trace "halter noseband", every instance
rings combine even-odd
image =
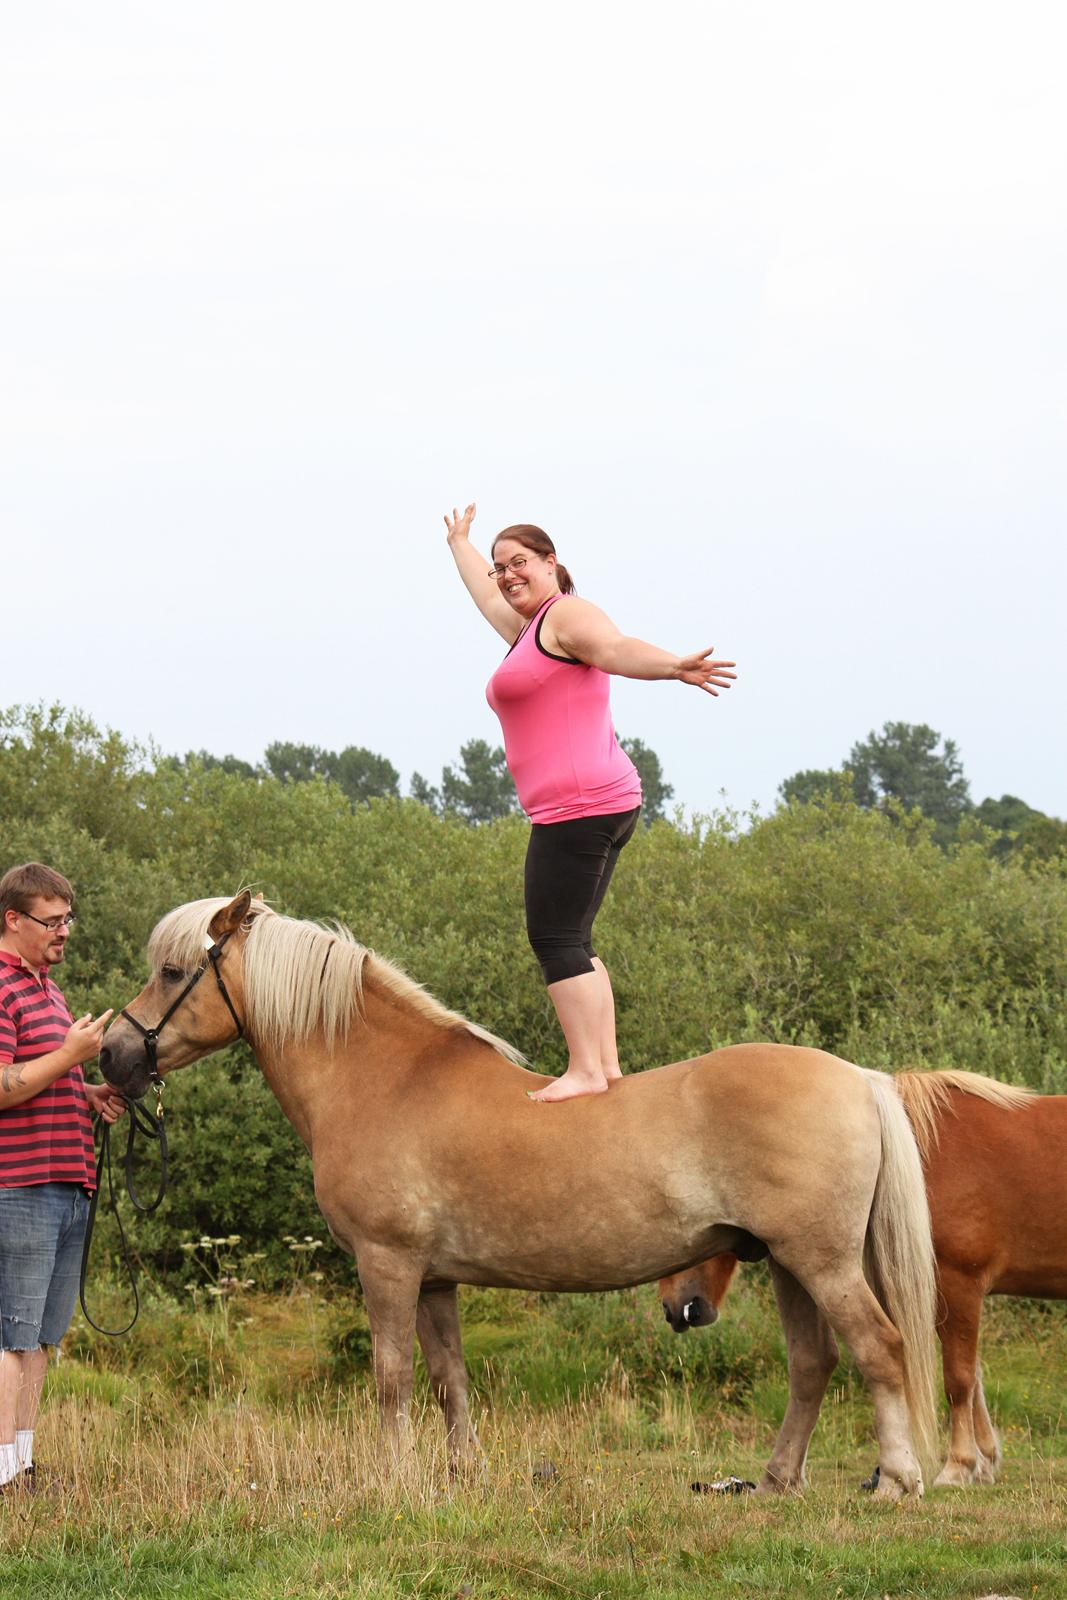
[[[244,1038],[244,1029],[225,986],[219,967],[219,961],[225,945],[232,933],[227,932],[216,942],[212,942],[209,936],[204,936],[207,962],[196,971],[154,1028],[146,1028],[124,1008],[119,1014],[133,1025],[142,1036],[149,1069],[149,1078],[159,1091],[164,1085],[157,1068],[157,1043],[162,1030],[206,972],[209,962],[213,971],[219,991],[229,1011],[237,1030],[237,1038]]]

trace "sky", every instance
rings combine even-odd
[[[958,743],[974,800],[1008,793],[1067,817],[1067,765],[1062,752],[1067,283],[1067,110],[1061,86],[1067,16],[1057,4],[662,3],[316,3],[42,4],[7,15],[0,66],[0,507],[10,588],[0,705],[57,700],[136,740],[258,759],[271,740],[365,746],[435,781],[468,738],[500,739],[483,691],[502,648],[461,587],[446,544],[443,513],[475,498],[478,548],[516,520],[547,528],[579,588],[628,632],[680,653],[710,646],[739,663],[737,685],[717,700],[675,683],[613,682],[616,727],[652,747],[686,808],[773,806],[780,781],[801,768],[834,766],[885,720],[927,723]]]

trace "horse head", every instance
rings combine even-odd
[[[160,922],[150,939],[149,954],[153,971],[148,983],[111,1024],[98,1061],[106,1081],[129,1099],[139,1100],[151,1085],[171,1071],[206,1056],[243,1034],[245,1010],[242,948],[255,915],[268,910],[245,890],[231,900],[204,900],[180,907]]]

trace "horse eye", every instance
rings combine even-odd
[[[169,982],[176,982],[181,980],[184,976],[183,971],[171,965],[164,965],[161,970],[161,975],[163,979]]]

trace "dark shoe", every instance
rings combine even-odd
[[[70,1479],[64,1479],[63,1475],[52,1466],[47,1463],[40,1464],[35,1462],[25,1469],[22,1476],[25,1491],[32,1493],[49,1493],[65,1491],[69,1486]]]
[[[756,1484],[748,1480],[744,1480],[732,1475],[726,1478],[709,1483],[693,1482],[690,1487],[692,1492],[700,1494],[729,1495],[738,1495],[750,1493],[756,1491]]]
[[[32,1463],[24,1469],[13,1482],[17,1485],[21,1492],[27,1494],[36,1494],[51,1491],[61,1487],[60,1475],[46,1465]]]

